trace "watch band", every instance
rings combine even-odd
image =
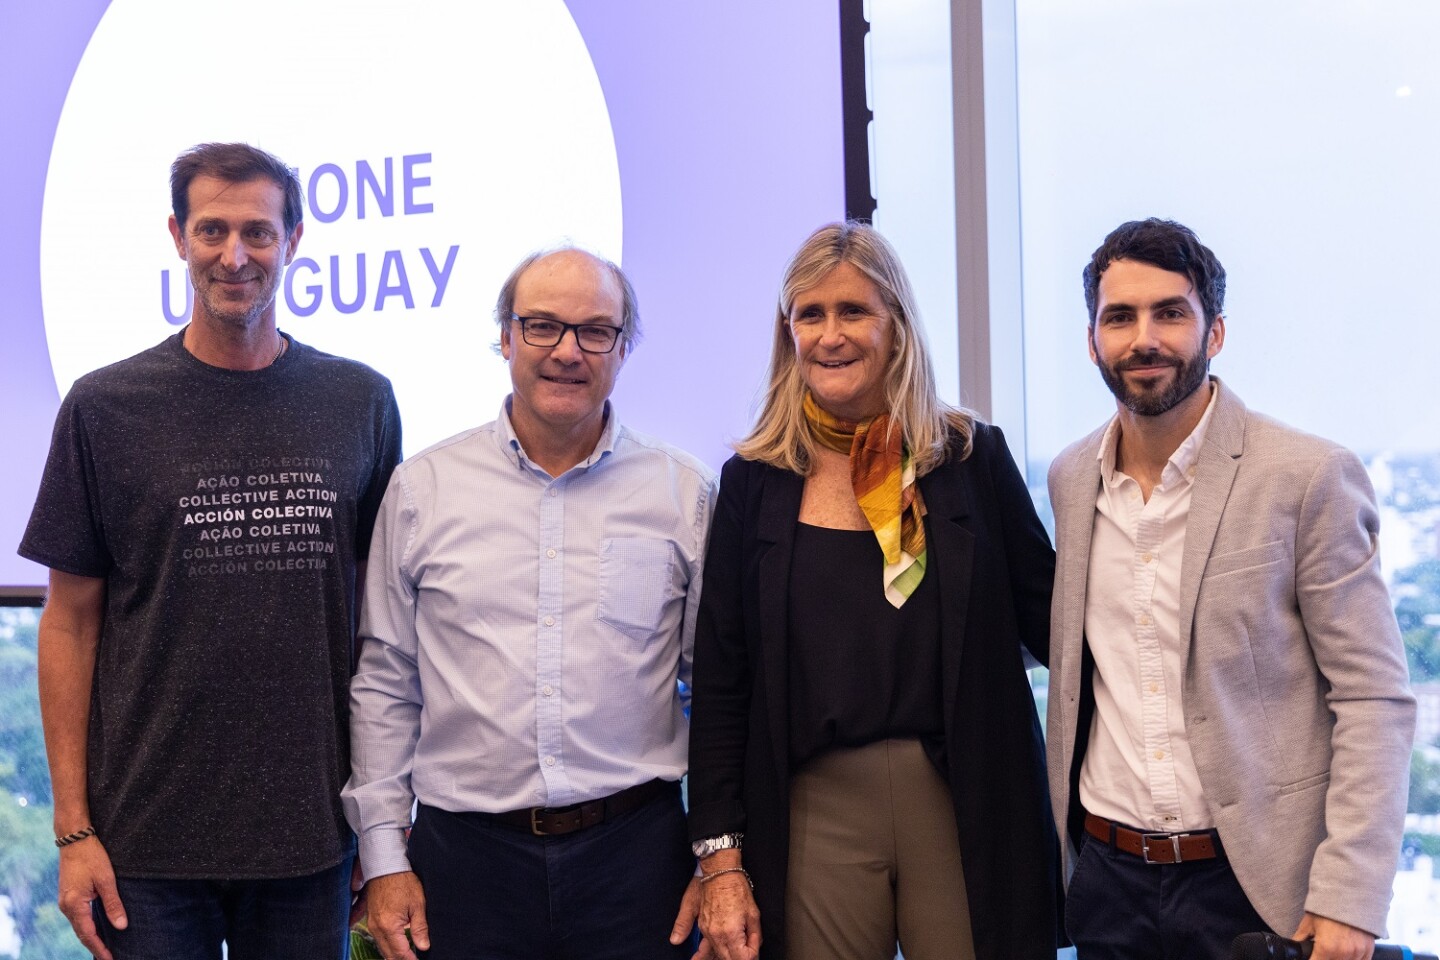
[[[732,849],[739,850],[742,845],[743,833],[727,833],[692,842],[692,851],[697,859],[703,859],[721,850]]]

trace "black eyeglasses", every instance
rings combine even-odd
[[[582,351],[594,354],[605,354],[613,351],[621,332],[621,328],[605,324],[570,324],[548,318],[534,317],[522,317],[512,313],[511,320],[518,322],[521,326],[522,337],[525,343],[538,347],[554,347],[561,341],[567,332],[574,330],[577,344]]]

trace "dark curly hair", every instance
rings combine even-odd
[[[1082,275],[1090,326],[1092,330],[1096,321],[1099,282],[1102,274],[1116,260],[1127,260],[1141,262],[1188,276],[1201,303],[1207,330],[1216,317],[1223,313],[1226,278],[1225,270],[1211,250],[1200,242],[1192,230],[1177,222],[1155,218],[1124,223],[1111,232],[1094,252]]]

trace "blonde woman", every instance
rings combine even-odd
[[[899,944],[908,960],[1054,958],[1058,878],[1039,724],[1025,674],[1024,650],[1045,661],[1054,554],[1000,431],[939,400],[908,280],[892,247],[867,224],[824,226],[805,242],[786,269],[775,324],[769,384],[757,423],[725,468],[708,552],[697,634],[690,762],[691,833],[703,874],[700,925],[716,956],[726,960],[766,957],[891,960]]]

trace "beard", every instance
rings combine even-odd
[[[210,272],[221,272],[214,264],[205,269],[191,269],[191,282],[194,289],[197,305],[202,306],[210,318],[228,326],[248,328],[257,322],[275,301],[283,271],[268,275],[252,266],[243,271],[241,275],[258,279],[261,283],[252,298],[234,298],[226,295],[223,286],[210,276]]]
[[[1174,408],[1208,381],[1207,335],[1196,353],[1188,357],[1169,357],[1154,351],[1142,354],[1134,354],[1110,366],[1103,363],[1098,365],[1103,380],[1117,400],[1130,411],[1141,416],[1159,416]],[[1175,374],[1168,386],[1161,388],[1157,385],[1132,388],[1122,376],[1127,369],[1167,365],[1175,368]]]

